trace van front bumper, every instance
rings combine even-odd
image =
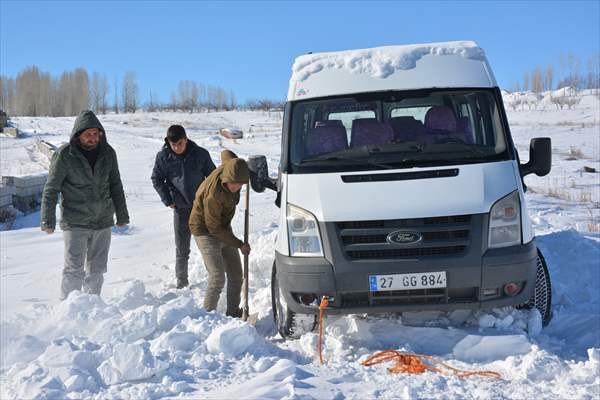
[[[528,244],[488,250],[475,261],[471,258],[462,263],[460,258],[450,260],[444,257],[404,261],[387,260],[383,261],[359,261],[339,260],[334,264],[321,257],[309,258],[284,256],[276,252],[276,265],[280,288],[291,310],[298,313],[318,313],[318,300],[308,305],[302,303],[300,299],[302,294],[311,294],[320,300],[324,295],[332,298],[327,309],[328,314],[380,313],[428,310],[445,310],[490,308],[523,304],[532,296],[535,284],[537,263],[537,248],[534,240]],[[436,271],[446,271],[447,289],[385,292],[370,292],[369,275],[397,274]],[[503,292],[504,285],[514,281],[522,286],[517,295],[509,296]]]

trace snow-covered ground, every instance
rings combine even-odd
[[[541,331],[538,313],[505,308],[487,312],[413,313],[385,316],[357,315],[325,318],[324,366],[316,358],[317,333],[307,333],[297,340],[285,341],[275,332],[270,301],[270,277],[278,215],[273,193],[251,194],[250,310],[260,314],[255,328],[224,315],[224,293],[217,312],[205,312],[201,307],[207,276],[198,250],[192,246],[189,289],[174,289],[174,249],[171,213],[160,202],[149,179],[156,152],[160,149],[168,125],[180,122],[194,141],[209,150],[216,164],[224,146],[242,156],[266,154],[271,172],[278,170],[281,117],[280,113],[236,112],[201,114],[150,113],[101,116],[109,141],[117,151],[131,218],[129,229],[114,232],[102,298],[74,292],[65,302],[58,301],[63,255],[62,232],[47,236],[36,227],[37,213],[16,221],[17,229],[0,233],[1,259],[1,335],[0,398],[136,399],[181,398],[235,399],[498,398],[564,398],[591,399],[600,397],[600,174],[583,172],[584,165],[600,171],[600,104],[596,96],[589,95],[573,110],[557,111],[551,103],[534,110],[508,110],[512,133],[524,163],[527,159],[530,138],[545,135],[553,138],[553,172],[545,178],[526,177],[528,203],[540,245],[548,263],[553,284],[554,320]],[[26,134],[25,138],[0,137],[0,175],[18,175],[43,172],[48,164],[33,146],[38,138],[58,144],[67,140],[74,118],[22,118],[13,119]],[[418,375],[391,375],[384,364],[366,368],[359,363],[375,352],[389,348],[433,355],[453,366],[469,370],[493,370],[503,375],[503,380],[477,377],[464,379],[430,373]],[[252,124],[254,133],[234,142],[213,133],[221,126],[238,126],[246,132]],[[234,231],[242,235],[242,205],[234,221]]]

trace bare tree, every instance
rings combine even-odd
[[[39,86],[38,102],[39,104],[38,109],[40,115],[48,116],[52,116],[52,103],[54,96],[54,90],[53,86],[52,79],[49,73],[41,73],[40,77]]]
[[[595,58],[596,60],[595,77],[595,81],[596,95],[600,95],[600,52],[598,52]]]
[[[114,79],[114,95],[113,110],[115,114],[118,114],[119,113],[119,109],[118,90],[118,81],[116,76]]]
[[[565,75],[568,71],[567,67],[568,65],[567,59],[568,57],[563,53],[561,53],[559,58],[559,62],[560,70],[559,77],[564,77]],[[560,89],[560,86],[557,86],[557,89]]]
[[[158,111],[159,107],[154,97],[151,89],[150,88],[149,95],[149,100],[146,106],[147,111],[152,112]]]
[[[554,71],[552,65],[548,64],[545,71],[545,76],[544,80],[545,84],[545,89],[548,90],[552,90],[553,86],[552,87],[553,81]]]
[[[198,85],[198,104],[200,108],[205,107],[206,109],[207,105],[207,92],[206,87],[204,84],[200,83]]]
[[[89,107],[89,79],[86,70],[82,68],[79,68],[74,71],[73,76],[73,86],[74,90],[72,100],[72,114],[68,115],[76,115]]]
[[[122,101],[124,112],[129,113],[127,112],[135,113],[137,109],[138,105],[138,88],[136,80],[136,76],[135,72],[131,71],[127,71],[124,76],[123,80],[122,95]]]
[[[101,106],[101,101],[100,76],[98,72],[93,72],[90,87],[90,109],[96,113],[98,113]]]
[[[229,108],[230,110],[234,110],[237,109],[237,103],[235,95],[233,91],[234,90],[230,90],[229,99]]]
[[[169,109],[170,107],[171,111],[177,111],[178,109],[178,101],[177,96],[175,92],[172,92],[170,98]]]
[[[106,114],[108,108],[107,99],[108,94],[109,90],[108,80],[105,74],[101,74],[99,80],[99,101],[100,99],[99,106],[99,113]]]
[[[0,76],[0,108],[10,114],[14,114],[15,112],[14,106],[15,92],[15,79],[10,77],[4,76]]]
[[[526,71],[523,76],[523,91],[528,91],[529,89],[529,75]]]
[[[593,60],[591,56],[588,60],[587,67],[587,71],[586,88],[589,89],[593,89],[595,85],[594,71]]]
[[[216,94],[216,89],[215,87],[211,85],[207,85],[206,92],[207,93],[206,98],[206,105],[207,109],[210,113],[211,110],[216,110],[217,105]]]
[[[227,94],[223,88],[217,86],[216,88],[215,86],[215,94],[216,110],[221,111],[225,109],[228,101],[227,100]]]
[[[569,82],[568,86],[576,90],[580,85],[581,81],[580,76],[580,62],[578,57],[573,53],[569,52],[567,57],[567,61],[569,72]]]
[[[198,110],[199,104],[199,92],[198,85],[196,82],[192,82],[190,92],[190,112],[193,112]]]
[[[192,112],[191,109],[191,102],[190,81],[184,80],[179,82],[178,89],[179,103],[179,107],[184,111]]]
[[[541,93],[543,90],[542,70],[540,66],[538,64],[538,67],[537,65],[532,73],[532,81],[531,79],[532,88],[533,92],[537,93]]]

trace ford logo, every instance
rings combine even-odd
[[[388,243],[395,245],[413,245],[422,241],[423,237],[419,232],[409,231],[394,231],[389,234],[386,239]]]

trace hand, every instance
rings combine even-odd
[[[49,235],[54,233],[54,228],[42,228],[42,230],[48,234],[49,234]]]
[[[170,204],[172,205],[167,206],[173,209],[177,209],[176,208],[175,204]]]
[[[244,243],[240,248],[240,252],[241,251],[243,255],[249,255],[251,249],[248,243]]]

